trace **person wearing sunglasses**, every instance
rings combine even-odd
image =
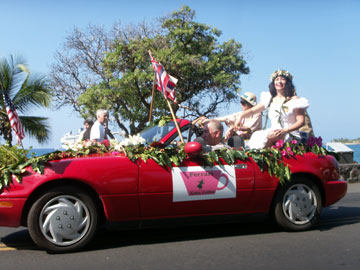
[[[235,123],[236,119],[240,117],[240,112],[212,119],[225,123],[229,128],[226,134],[225,139],[229,146],[237,148],[245,146],[252,133],[262,128],[262,117],[261,113],[257,113],[250,116],[242,119],[241,124],[242,122],[241,128],[235,130],[233,127]],[[256,95],[251,92],[246,92],[240,96],[241,101],[240,102],[243,111],[246,111],[257,105],[256,104]],[[196,120],[200,126],[211,120],[203,116]]]
[[[228,129],[226,137],[225,137],[228,141],[228,145],[237,148],[245,146],[247,142],[255,131],[262,129],[262,117],[261,113],[257,113],[245,118],[242,118],[241,122],[241,126],[237,129]],[[256,99],[256,95],[251,92],[246,92],[240,96],[241,101],[240,102],[242,108],[242,112],[249,110],[253,107],[257,105]],[[236,119],[240,116],[241,112],[240,112],[222,117],[214,118],[217,120],[223,122],[230,128],[234,126]]]

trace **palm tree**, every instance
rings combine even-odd
[[[43,77],[35,76],[30,74],[22,58],[10,56],[9,59],[0,59],[0,87],[2,91],[6,92],[11,99],[16,109],[25,132],[28,136],[33,137],[40,143],[46,142],[49,138],[50,132],[50,128],[47,122],[48,118],[36,116],[25,116],[30,109],[34,107],[49,107],[51,99],[51,90],[46,79]],[[12,135],[10,123],[6,111],[3,98],[1,96],[0,107],[0,118],[1,122],[0,127],[0,137],[3,137],[11,146],[12,139]]]

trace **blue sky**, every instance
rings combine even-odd
[[[325,142],[335,138],[360,138],[360,89],[359,85],[360,41],[360,0],[322,0],[276,1],[236,0],[160,1],[82,0],[43,1],[39,0],[0,0],[0,57],[7,57],[11,54],[24,56],[31,71],[45,75],[49,72],[49,67],[54,61],[54,52],[60,49],[67,35],[76,27],[83,29],[90,23],[103,26],[108,29],[114,23],[121,20],[122,24],[137,23],[144,20],[151,21],[159,17],[167,15],[186,4],[196,11],[196,20],[222,30],[221,43],[232,38],[242,43],[244,56],[250,69],[251,74],[241,77],[242,90],[254,92],[258,97],[262,91],[267,91],[270,74],[278,68],[287,69],[292,73],[298,95],[305,97],[310,101],[309,113],[317,136],[322,136]],[[68,131],[76,132],[82,125],[82,119],[68,107],[57,111],[48,109],[34,109],[31,114],[49,117],[52,131],[51,139],[47,144],[39,145],[35,140],[24,138],[24,146],[60,148],[60,138]],[[232,113],[240,110],[239,104],[234,104],[222,114]]]

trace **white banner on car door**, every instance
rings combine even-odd
[[[228,198],[236,198],[236,179],[234,166],[225,165],[223,166],[203,167],[199,166],[187,167],[173,167],[172,170],[173,194],[173,202],[185,201],[204,200]]]

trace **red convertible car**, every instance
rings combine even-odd
[[[93,238],[98,227],[101,223],[109,221],[119,222],[196,217],[206,217],[220,215],[234,215],[258,213],[268,213],[284,230],[297,231],[311,228],[319,219],[322,208],[335,203],[345,195],[347,190],[347,183],[339,178],[339,171],[336,159],[330,155],[317,155],[312,152],[288,158],[284,157],[284,163],[291,169],[291,180],[282,185],[277,177],[269,175],[267,170],[262,171],[253,159],[237,160],[231,166],[222,160],[210,167],[206,166],[202,160],[198,158],[199,145],[190,141],[195,137],[191,122],[184,120],[178,120],[184,139],[189,143],[185,146],[188,156],[179,166],[161,166],[152,159],[131,161],[126,155],[97,155],[73,158],[66,158],[49,162],[46,166],[43,174],[34,172],[30,166],[20,184],[15,181],[0,193],[0,226],[12,227],[27,226],[34,243],[50,252],[68,252],[82,248]],[[157,141],[166,146],[176,145],[177,132],[171,121],[167,126],[150,128],[141,134],[148,142]]]

